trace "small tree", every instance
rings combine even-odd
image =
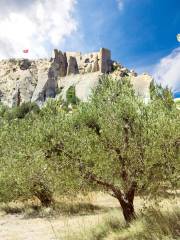
[[[173,105],[169,108],[164,102],[164,98],[158,100],[153,100],[147,104],[139,97],[135,93],[128,79],[118,81],[105,77],[97,89],[89,103],[80,104],[79,111],[73,116],[69,130],[71,137],[65,144],[63,152],[64,160],[68,163],[68,167],[71,172],[77,176],[79,171],[79,177],[89,185],[103,190],[115,197],[119,202],[122,208],[125,220],[128,222],[135,218],[134,201],[135,194],[144,194],[154,197],[175,185],[177,181],[177,167],[179,136],[180,127],[178,123],[179,118],[179,114]]]
[[[153,79],[153,81],[150,84],[150,94],[151,100],[156,101],[161,101],[161,103],[162,103],[168,108],[172,108],[174,106],[174,102],[173,95],[171,91],[168,87],[163,88],[161,84],[156,84]]]
[[[23,119],[20,121],[14,121],[10,124],[4,121],[1,126],[0,133],[0,201],[6,202],[16,200],[20,197],[25,199],[31,198],[33,196],[37,196],[43,205],[47,205],[51,202],[52,196],[51,192],[48,188],[50,184],[49,185],[50,176],[52,172],[49,166],[45,160],[43,154],[39,149],[39,147],[36,143],[37,134],[39,134],[38,138],[42,138],[39,132],[37,132],[36,126],[39,128],[40,119],[36,119],[36,125],[34,125],[32,119]]]
[[[71,131],[69,131],[69,122],[72,116],[62,108],[64,103],[60,100],[50,100],[50,98],[40,111],[39,114],[29,114],[29,116],[19,119],[13,120],[9,122],[10,119],[3,118],[1,122],[0,133],[0,202],[7,202],[19,199],[28,199],[35,196],[39,199],[42,205],[47,207],[54,202],[54,194],[62,195],[66,194],[76,194],[80,189],[83,184],[80,181],[79,175],[71,174],[69,163],[62,160],[63,156],[62,152],[66,143],[67,146],[69,141],[71,141]],[[25,116],[26,111],[23,110],[19,116]],[[8,109],[8,111],[13,111],[13,109]],[[26,106],[21,109],[27,109]]]

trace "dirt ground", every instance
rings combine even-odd
[[[0,240],[58,240],[62,240],[71,233],[79,230],[85,228],[98,224],[107,213],[103,212],[95,213],[97,214],[83,215],[82,216],[78,215],[69,217],[65,216],[61,216],[54,218],[25,218],[23,214],[5,214],[4,212],[0,212]],[[118,203],[115,199],[108,196],[99,196],[94,203],[100,206],[105,207],[119,207]]]
[[[100,209],[106,209],[106,211],[98,211],[94,213],[90,212],[86,214],[78,214],[73,216],[59,215],[55,217],[28,217],[23,214],[8,214],[0,210],[0,240],[67,240],[67,236],[69,236],[75,233],[80,232],[93,226],[101,222],[103,218],[109,214],[114,208],[116,212],[118,210],[120,215],[123,220],[122,212],[118,209],[119,205],[118,201],[109,195],[105,195],[101,193],[102,194],[95,195],[95,197],[91,203],[95,205],[100,207]],[[135,207],[137,212],[143,205],[144,201],[139,198],[135,198]],[[167,209],[172,207],[172,202],[168,200],[163,200],[161,208]],[[173,204],[178,204],[180,199],[179,198],[173,200]]]
[[[0,239],[3,240],[52,240],[63,239],[63,237],[67,236],[69,231],[76,228],[78,230],[79,228],[86,227],[89,225],[93,226],[99,222],[101,218],[101,215],[79,216],[69,218],[63,217],[56,219],[51,219],[51,220],[39,218],[31,219],[23,219],[23,215],[19,215],[11,215],[1,216],[0,221]]]

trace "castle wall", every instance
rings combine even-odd
[[[67,75],[76,74],[93,73],[91,72],[109,73],[111,70],[112,61],[111,58],[111,54],[110,50],[103,48],[98,52],[94,52],[86,54],[82,54],[81,52],[68,52],[62,53],[62,52],[55,49],[53,53],[53,57],[52,58],[55,63],[59,64],[59,76],[64,77]]]
[[[107,49],[103,48],[101,49],[100,50],[99,54],[99,58],[100,72],[103,73],[107,73],[111,72],[112,65],[111,62],[112,62],[111,59],[111,51]]]

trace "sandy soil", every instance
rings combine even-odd
[[[21,214],[5,214],[1,212],[0,215],[0,240],[58,240],[62,240],[71,233],[79,230],[85,228],[90,227],[99,223],[102,219],[106,213],[101,213],[83,216],[71,216],[73,217],[60,216],[56,218],[52,219],[46,218],[26,218]],[[102,206],[111,207],[118,207],[118,202],[114,199],[107,196],[102,196],[104,197],[99,197],[95,203]]]
[[[0,240],[64,240],[68,236],[73,233],[73,234],[77,232],[82,231],[97,224],[102,221],[102,219],[108,212],[101,211],[96,214],[84,215],[78,215],[69,217],[65,216],[61,216],[54,218],[26,218],[21,214],[6,214],[0,211]],[[102,207],[111,208],[115,208],[119,207],[119,203],[113,198],[107,195],[101,194],[96,196],[96,197],[93,201],[93,203]],[[143,200],[139,198],[135,198],[135,204],[136,210],[140,209],[143,204]],[[168,200],[164,200],[162,203],[162,207],[166,209],[171,208],[172,202]],[[173,204],[178,204],[180,199],[178,198],[173,200]],[[121,212],[119,212],[121,215],[122,216]]]
[[[63,239],[63,237],[67,236],[70,231],[74,231],[91,225],[92,226],[98,223],[102,219],[102,215],[79,216],[69,218],[61,217],[57,219],[51,219],[51,220],[39,218],[31,219],[23,219],[23,216],[15,214],[17,215],[6,215],[0,218],[0,239],[3,240],[50,240]]]

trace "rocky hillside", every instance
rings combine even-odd
[[[4,104],[10,106],[16,106],[22,103],[31,101],[36,103],[41,106],[45,102],[47,98],[57,98],[61,95],[64,99],[66,96],[66,92],[70,86],[75,86],[76,94],[79,99],[86,101],[91,93],[92,89],[97,86],[100,77],[104,74],[109,74],[118,79],[126,76],[130,76],[136,92],[145,98],[149,98],[149,92],[148,90],[150,82],[153,79],[148,75],[144,74],[139,76],[133,71],[131,71],[111,59],[111,52],[107,49],[102,48],[99,52],[95,52],[87,54],[82,54],[79,52],[67,52],[63,53],[57,50],[54,50],[53,55],[50,59],[40,59],[36,60],[22,59],[18,59],[0,60],[0,101]]]

